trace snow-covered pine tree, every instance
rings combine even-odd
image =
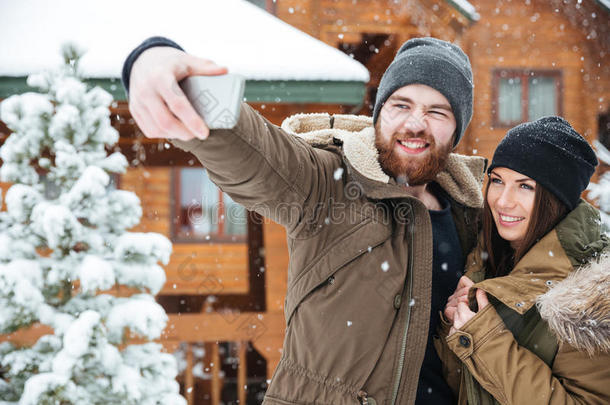
[[[51,326],[55,333],[43,336],[31,347],[19,347],[7,342],[0,345],[0,402],[21,404],[186,404],[175,378],[177,370],[174,356],[161,352],[161,345],[150,341],[160,336],[168,319],[164,310],[153,298],[165,282],[164,270],[157,262],[168,263],[172,243],[160,234],[126,232],[139,222],[142,212],[138,197],[134,193],[109,188],[110,176],[115,173],[124,173],[128,164],[125,157],[117,152],[108,155],[106,149],[118,141],[118,132],[110,125],[109,108],[113,96],[99,87],[88,89],[79,72],[79,60],[84,51],[76,44],[68,43],[61,48],[65,64],[55,71],[28,76],[27,85],[40,89],[40,93],[30,92],[9,97],[0,105],[0,118],[13,131],[0,149],[2,181],[13,183],[5,197],[7,210],[0,213],[0,333],[5,334],[39,323]],[[131,286],[140,292],[127,297],[119,297],[103,292],[117,285]],[[127,345],[123,350],[118,350],[134,335],[146,339],[147,343]]]
[[[588,197],[598,203],[600,209],[603,232],[610,233],[610,171],[606,171],[599,179],[599,183],[590,183],[588,187],[589,192]],[[594,145],[597,150],[597,156],[600,162],[610,165],[610,152],[600,141],[594,141]]]

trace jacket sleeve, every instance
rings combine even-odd
[[[333,179],[334,173],[343,163],[340,155],[331,151],[312,147],[299,137],[289,134],[268,121],[246,103],[242,103],[240,115],[237,125],[232,129],[211,130],[208,138],[204,140],[194,139],[189,141],[171,140],[174,145],[195,155],[206,169],[209,177],[220,189],[240,204],[286,227],[289,236],[302,223],[312,227],[324,220],[320,206],[324,202],[329,201],[339,183]]]
[[[586,353],[578,351],[566,344],[561,345],[554,361],[552,369],[532,352],[518,345],[512,334],[505,326],[492,304],[488,305],[480,311],[458,331],[447,338],[447,345],[466,366],[481,386],[503,404],[606,404],[610,403],[610,355],[601,354],[591,358]]]
[[[302,140],[285,132],[271,123],[246,104],[242,103],[239,120],[235,128],[228,130],[210,130],[210,136],[205,140],[194,139],[190,141],[170,140],[172,144],[195,155],[206,169],[211,180],[234,200],[247,208],[273,220],[285,226],[290,234],[299,223],[304,222],[310,225],[319,223],[319,202],[328,200],[332,188],[331,184],[334,171],[342,165],[341,158],[337,154],[310,146]],[[149,48],[157,46],[168,46],[183,50],[180,46],[171,40],[163,37],[150,37],[132,51],[124,62],[122,73],[122,80],[127,96],[129,89],[129,80],[132,66],[139,55]]]

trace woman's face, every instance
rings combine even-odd
[[[515,171],[507,168],[499,167],[493,169],[490,175],[490,182],[487,194],[487,202],[490,208],[499,234],[504,240],[508,241],[513,249],[517,249],[519,245],[524,239],[530,222],[535,200],[535,196],[536,182],[530,178]]]

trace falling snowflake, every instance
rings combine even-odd
[[[389,265],[387,261],[384,261],[381,265],[381,267],[382,271],[387,272],[389,269]]]
[[[334,172],[334,179],[336,180],[340,180],[343,174],[344,169],[342,168],[337,168]]]

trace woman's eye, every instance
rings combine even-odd
[[[491,182],[497,184],[502,184],[502,180],[498,178],[491,178]]]
[[[447,115],[441,111],[430,111],[430,113],[436,116],[443,117]]]
[[[401,104],[399,104],[394,106],[397,108],[402,109],[407,109],[411,108],[407,105]]]
[[[527,184],[523,183],[522,182],[521,186],[523,189],[530,190],[534,190],[534,187],[531,186]]]

